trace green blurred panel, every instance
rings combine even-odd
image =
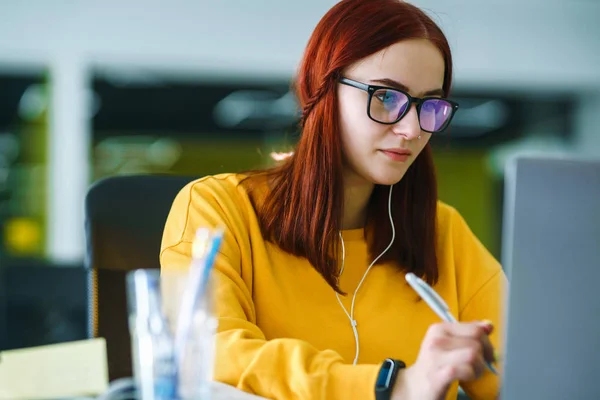
[[[270,153],[277,147],[259,135],[248,138],[232,137],[203,134],[198,139],[189,137],[181,138],[163,135],[159,136],[152,135],[146,136],[114,136],[96,143],[94,147],[94,180],[114,175],[135,174],[172,174],[192,176],[198,176],[263,168],[271,163]]]
[[[254,140],[227,140],[191,141],[181,142],[182,150],[180,158],[173,166],[170,172],[185,175],[201,175],[234,172],[239,172],[247,170],[263,168],[268,165],[270,158],[270,150],[267,149],[261,137]]]
[[[487,161],[488,150],[484,149],[455,150],[451,149],[435,149],[434,154],[437,173],[440,199],[456,208],[465,219],[471,229],[489,251],[497,257],[499,257],[500,250],[499,246],[500,228],[497,216],[498,203],[495,189],[496,185],[491,171],[488,166]]]
[[[45,82],[30,85],[21,99],[18,110],[13,123],[8,129],[17,137],[19,145],[19,152],[14,164],[10,167],[9,184],[10,197],[5,205],[6,216],[0,233],[2,240],[0,251],[4,249],[9,257],[43,258],[45,254],[47,211],[46,206],[48,190],[47,183],[48,149],[49,132],[48,127],[48,112],[49,96]]]

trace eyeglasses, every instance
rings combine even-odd
[[[367,92],[369,95],[367,106],[367,114],[369,118],[378,123],[391,125],[396,123],[402,119],[410,109],[413,103],[416,104],[420,126],[423,131],[431,133],[439,133],[446,129],[449,125],[456,111],[459,107],[458,103],[442,98],[432,97],[416,98],[401,90],[389,87],[369,85],[343,77],[338,82]]]

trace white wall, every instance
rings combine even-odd
[[[99,65],[137,66],[147,69],[171,70],[201,75],[241,73],[264,76],[274,75],[287,77],[293,73],[310,33],[321,16],[334,4],[335,0],[225,0],[154,1],[80,0],[5,0],[0,2],[0,66],[44,65],[56,58],[74,54],[84,62]],[[572,88],[593,86],[600,87],[600,25],[596,22],[600,14],[600,1],[590,0],[559,1],[555,0],[415,0],[414,3],[430,11],[449,36],[455,55],[457,81],[464,85],[483,84],[487,86]]]

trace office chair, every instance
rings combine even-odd
[[[88,336],[93,337],[102,337],[106,339],[109,373],[109,380],[132,376],[130,336],[129,335],[125,276],[128,272],[135,269],[160,268],[159,255],[163,229],[173,201],[179,191],[194,178],[190,177],[137,175],[113,177],[100,180],[91,186],[85,199],[86,229],[87,248],[85,266],[91,270],[89,282],[91,296],[89,306]]]

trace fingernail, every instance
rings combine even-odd
[[[492,321],[488,320],[483,320],[479,322],[483,325],[483,326],[485,330],[486,334],[488,334],[488,335],[493,331],[494,327]]]

